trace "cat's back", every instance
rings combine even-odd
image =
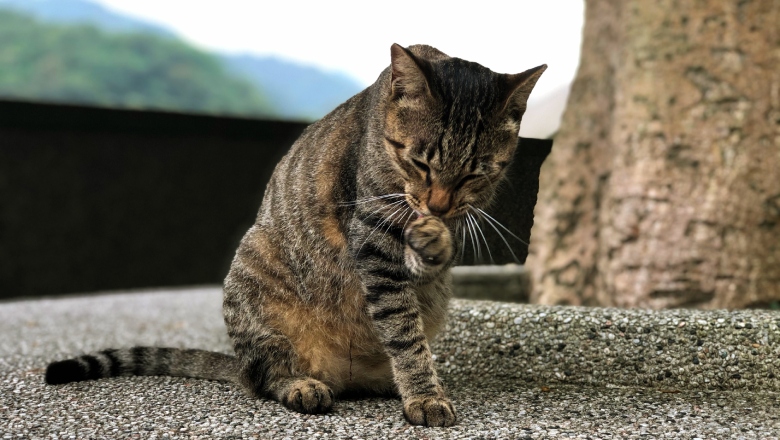
[[[372,90],[369,88],[349,99],[320,120],[308,126],[276,167],[267,186],[255,224],[247,232],[241,242],[226,282],[246,278],[250,284],[257,281],[267,282],[269,272],[286,287],[280,291],[286,291],[306,302],[326,303],[341,302],[345,292],[353,284],[346,233],[351,207],[346,201],[355,200],[356,172],[357,163],[366,135],[366,129]],[[290,299],[280,294],[279,300],[283,302]],[[266,297],[275,295],[267,292]]]
[[[354,183],[354,170],[350,169],[358,159],[361,144],[365,135],[365,124],[368,113],[370,90],[366,89],[345,102],[321,119],[308,126],[277,165],[267,186],[258,218],[258,224],[269,225],[278,225],[280,221],[287,223],[293,219],[302,219],[308,214],[322,216],[338,207],[333,205],[342,202],[344,197],[349,197]]]
[[[364,314],[360,282],[352,267],[346,231],[352,206],[344,202],[355,199],[356,167],[364,138],[371,90],[366,90],[350,99],[323,118],[308,127],[277,166],[268,184],[256,222],[243,237],[225,282],[226,321],[244,322],[253,327],[270,328],[284,335],[294,346],[303,367],[331,380],[333,384],[345,382],[341,375],[351,366],[350,352],[355,355],[355,366],[361,353],[371,352],[371,359],[381,355],[381,350],[373,353],[378,343]],[[390,386],[388,370],[382,368],[381,375],[363,380],[357,375],[353,379],[363,382],[376,382],[384,388]],[[258,314],[249,319],[233,311],[232,304],[251,304],[248,308]]]

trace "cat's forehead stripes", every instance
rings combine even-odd
[[[483,66],[455,58],[435,62],[432,69],[436,79],[433,87],[443,109],[441,122],[442,134],[437,145],[435,145],[440,167],[449,171],[452,175],[445,178],[456,179],[462,170],[474,167],[473,160],[477,153],[478,143],[481,135],[485,130],[484,116],[496,111],[497,82],[495,74]]]

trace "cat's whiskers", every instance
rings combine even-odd
[[[484,234],[477,220],[473,217],[471,213],[467,213],[467,215],[471,220],[476,230],[478,231],[484,242],[490,258],[491,264],[493,264],[494,260],[492,256],[492,253],[489,248],[489,243],[488,243]]]
[[[399,215],[398,221],[399,223],[406,215],[407,219],[406,221],[407,223],[410,217],[408,213],[410,209],[414,213],[408,205],[402,208],[404,209]],[[383,232],[383,235],[387,233],[393,225],[395,213],[393,213],[389,219],[386,227]],[[404,231],[403,227],[401,230]],[[406,224],[405,222],[404,228]]]
[[[376,209],[372,211],[367,215],[372,216],[379,214],[381,211],[385,210],[389,210],[400,205],[406,201],[404,200],[400,200],[389,204],[383,205]]]
[[[468,228],[468,224],[464,215],[461,220],[462,232],[463,245],[462,248],[462,253],[465,256],[466,240],[466,235],[468,231],[468,233],[470,238],[470,231]]]
[[[407,216],[407,218],[402,228],[402,231],[406,232],[406,227],[409,222],[414,216],[414,215],[416,212],[417,211],[410,207],[410,212]]]
[[[466,224],[468,228],[469,236],[471,241],[473,254],[474,258],[474,262],[476,262],[477,258],[477,250],[475,241],[474,237],[474,233],[470,222],[468,222],[468,216],[466,219]]]
[[[368,241],[375,232],[384,225],[390,220],[402,209],[409,209],[408,204],[404,207],[403,204],[405,204],[407,200],[403,199],[383,206],[371,212],[371,216],[377,214],[381,211],[387,209],[391,209],[396,206],[402,205],[394,211],[390,216],[384,218],[383,221],[373,228],[359,248],[355,255],[358,256],[363,247]]]
[[[376,227],[372,233],[386,223],[387,225],[381,234],[385,235],[393,225],[394,219],[397,214],[401,212],[399,219],[404,217],[402,216],[410,209],[408,205],[402,206],[396,210],[381,223]],[[368,236],[367,239],[368,241]]]
[[[473,210],[493,228],[505,244],[512,255],[515,261],[519,263],[519,259],[514,252],[512,248],[501,231],[495,226],[498,225],[512,236],[528,247],[528,243],[518,237],[499,222],[492,217],[483,210],[469,205],[469,207]]]
[[[406,212],[410,209],[408,205],[408,203],[406,206],[402,206],[392,213],[383,223],[387,222],[387,225],[384,230],[382,234],[386,234],[393,225],[395,215],[400,211],[401,211],[401,213],[399,217],[399,221],[401,219]]]
[[[502,224],[483,210],[479,208],[476,208],[480,214],[503,229],[513,237],[525,245],[529,247],[529,243],[522,239],[516,235]]]
[[[363,199],[358,199],[353,201],[347,202],[342,202],[338,205],[347,206],[353,206],[382,200],[398,198],[408,196],[404,193],[394,193],[392,194],[388,194],[377,196],[368,197]]]
[[[459,220],[458,226],[460,227],[462,235],[461,244],[460,242],[461,252],[460,261],[462,265],[464,259],[465,253],[465,235],[466,231],[465,226],[463,218],[459,218],[458,220]]]
[[[468,220],[471,228],[472,234],[477,246],[477,255],[476,255],[478,263],[482,263],[483,259],[481,247],[481,243],[477,234],[477,230],[475,226],[473,216],[467,215]]]
[[[473,262],[476,263],[477,256],[476,251],[476,249],[473,237],[473,233],[470,222],[469,223],[468,218],[466,215],[464,218],[465,225],[467,229],[468,233],[468,236],[471,241],[472,246],[472,250]]]

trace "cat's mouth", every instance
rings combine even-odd
[[[412,218],[414,220],[428,216],[432,216],[440,218],[443,222],[453,222],[458,221],[467,215],[470,210],[474,209],[471,204],[463,200],[457,201],[457,205],[453,206],[447,203],[446,208],[439,211],[432,209],[429,203],[425,203],[417,196],[408,191],[405,194],[405,200],[408,207],[413,211]]]

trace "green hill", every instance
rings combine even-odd
[[[146,108],[260,116],[275,116],[272,106],[259,89],[245,80],[232,76],[215,56],[197,50],[177,40],[150,34],[133,33],[111,34],[90,26],[72,26],[41,23],[29,17],[13,12],[0,10],[0,77],[0,97],[41,100],[132,108]]]

